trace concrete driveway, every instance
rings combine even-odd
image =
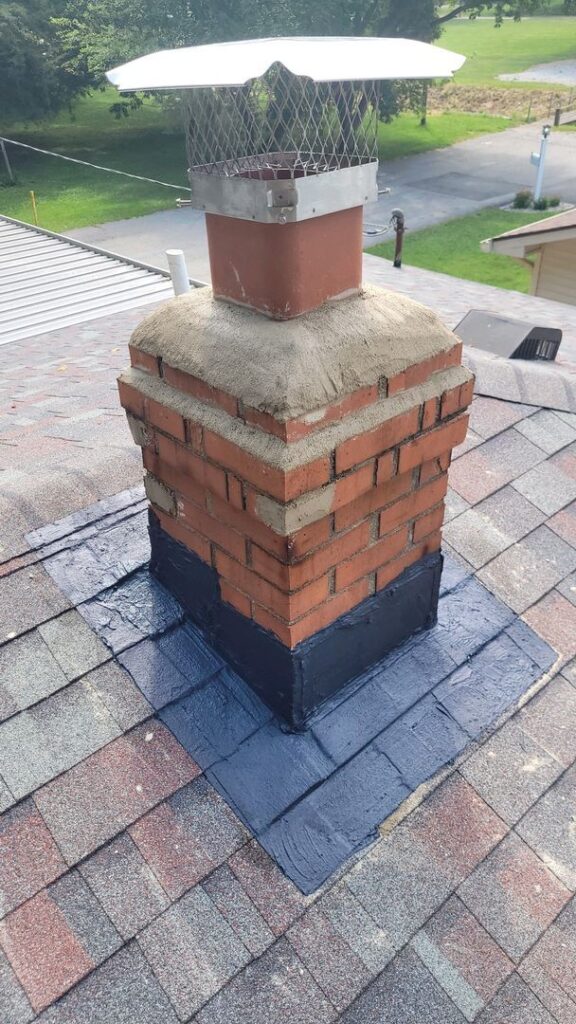
[[[535,123],[483,136],[446,148],[382,163],[379,174],[380,184],[391,188],[391,192],[365,208],[366,245],[385,239],[392,209],[399,206],[404,210],[408,229],[413,231],[507,201],[521,188],[534,186],[536,169],[529,164],[530,153],[539,147],[541,124]],[[202,281],[209,281],[209,272],[203,214],[190,209],[174,209],[128,220],[112,222],[69,232],[73,237],[156,266],[165,267],[165,248],[181,248],[185,251],[190,275]],[[545,194],[558,195],[564,200],[576,203],[576,132],[553,132],[548,152],[545,181]]]

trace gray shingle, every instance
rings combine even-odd
[[[0,815],[14,803],[14,799],[8,788],[1,778],[0,781]]]
[[[210,1002],[198,1015],[197,1024],[238,1024],[244,1022],[252,1024],[327,1024],[335,1019],[336,1012],[323,995],[319,988],[287,942],[282,938],[256,962],[250,965],[219,993]]]
[[[556,415],[553,411],[546,409],[541,409],[531,416],[524,419],[516,425],[516,429],[531,441],[550,455],[569,444],[576,439],[576,431],[562,418]]]
[[[202,885],[218,909],[245,945],[254,956],[259,956],[276,938],[255,905],[250,899],[238,880],[227,865],[223,865],[209,876]]]
[[[318,906],[329,920],[337,932],[343,937],[369,970],[374,974],[378,973],[387,965],[394,955],[394,950],[387,935],[366,911],[345,884],[341,883],[332,889],[318,901]]]
[[[102,702],[85,681],[81,680],[30,709],[22,712],[0,725],[0,771],[15,797],[20,798],[74,765],[119,735],[120,730]]]
[[[67,684],[67,679],[38,632],[34,631],[7,644],[0,648],[0,719],[4,719],[17,712],[51,695]]]
[[[551,461],[547,461],[531,469],[523,475],[513,481],[511,485],[549,516],[553,515],[576,498],[576,481],[572,479]]]
[[[100,904],[84,880],[77,871],[71,871],[53,884],[49,890],[50,897],[56,904],[64,916],[70,928],[94,962],[99,963],[106,959],[122,945],[122,940]]]
[[[77,611],[72,610],[40,626],[39,632],[67,678],[71,681],[95,668],[109,658],[108,650],[92,631]]]
[[[372,976],[361,960],[318,907],[313,906],[291,927],[287,934],[287,938],[326,996],[340,1012],[344,1010],[368,984]]]
[[[446,526],[443,534],[448,542],[466,558],[476,568],[480,567],[540,525],[546,518],[544,513],[538,509],[512,487],[508,485],[487,498]]]
[[[33,1019],[34,1013],[4,954],[0,950],[0,1003],[2,1024],[26,1024]]]
[[[510,832],[504,839],[462,884],[458,892],[461,899],[500,946],[517,963],[551,923],[570,898],[571,893],[534,853],[514,832]]]
[[[85,680],[106,706],[122,731],[126,731],[149,717],[152,713],[152,708],[128,674],[124,671],[114,662],[110,661],[95,669],[86,676]]]
[[[98,851],[80,866],[80,871],[113,923],[125,940],[131,938],[169,906],[170,901],[128,834],[124,833],[109,845]]]
[[[523,612],[564,578],[576,566],[576,550],[562,540],[552,531],[545,526],[541,526],[518,543],[504,552],[478,573],[478,578],[519,614]]]
[[[195,1012],[229,980],[236,972],[250,960],[249,952],[222,916],[201,886],[197,886],[141,933],[138,941],[154,972],[183,1021]]]
[[[70,607],[69,601],[50,578],[42,566],[34,565],[20,570],[9,576],[1,577],[0,583],[0,643],[14,636],[20,635]]]
[[[133,945],[121,950],[101,967],[91,974],[55,1005],[44,1012],[38,1020],[38,1024],[112,1024],[179,1024],[178,1019],[171,1006],[167,997],[149,967],[139,949]]]
[[[407,949],[401,953],[343,1015],[341,1019],[342,1024],[428,1024],[463,1024],[465,1018],[436,981],[413,950]]]
[[[562,765],[524,730],[521,719],[517,717],[507,723],[472,754],[460,769],[464,776],[504,820],[511,824],[515,823],[556,779],[563,771]]]
[[[498,993],[492,1002],[487,1008],[477,1019],[476,1024],[533,1024],[556,1024],[555,1018],[551,1016],[525,983],[516,975],[512,975]]]
[[[551,787],[529,811],[517,826],[517,831],[539,856],[571,890],[576,889],[576,848],[573,837],[574,803],[574,794],[576,783],[576,766],[573,766]]]

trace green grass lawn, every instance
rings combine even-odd
[[[63,112],[50,123],[35,126],[13,125],[1,129],[2,135],[94,163],[186,186],[186,157],[183,133],[175,131],[157,104],[150,102],[124,120],[118,121],[107,111],[116,94],[112,90],[81,100],[76,107],[73,121],[68,112]],[[145,214],[161,209],[173,207],[178,194],[172,190],[106,173],[13,147],[7,147],[17,182],[16,186],[0,186],[0,213],[26,221],[33,221],[29,192],[35,190],[40,226],[59,231]],[[7,180],[0,169],[0,183]]]
[[[509,128],[516,123],[511,118],[490,116],[491,115],[447,112],[429,116],[425,126],[421,126],[419,117],[412,113],[405,113],[389,124],[382,124],[379,128],[379,152],[382,160],[389,160],[447,146],[483,134]]]
[[[528,268],[511,257],[480,252],[480,242],[485,239],[549,216],[554,213],[507,211],[491,208],[426,229],[405,236],[403,259],[406,264],[440,272],[456,277],[523,292],[529,292],[531,274]],[[394,241],[389,241],[368,249],[369,253],[391,260],[394,254]]]
[[[498,75],[522,71],[533,65],[552,61],[569,59],[576,57],[576,17],[539,17],[522,19],[519,23],[508,19],[497,29],[491,19],[459,19],[447,24],[438,44],[444,47],[466,55],[467,60],[454,79],[461,86],[489,86],[540,88],[555,92],[559,87],[548,84],[510,82],[500,82]]]
[[[15,125],[1,130],[2,134],[38,146],[95,163],[186,186],[186,159],[183,133],[176,131],[158,105],[151,102],[122,121],[114,120],[108,109],[117,93],[110,90],[84,99],[77,104],[73,121],[65,111],[50,123],[37,126]],[[18,181],[15,187],[0,186],[0,213],[26,221],[33,221],[29,190],[35,191],[40,225],[49,229],[64,232],[74,228],[146,214],[160,209],[173,208],[177,194],[171,190],[94,170],[9,146],[9,155]],[[407,114],[380,129],[380,146],[383,158],[389,159],[448,145],[484,132],[494,131],[511,125],[509,119],[480,115],[447,113],[431,117],[426,127],[420,127],[417,115]],[[5,180],[0,167],[0,182]]]

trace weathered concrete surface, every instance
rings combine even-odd
[[[468,382],[473,376],[464,366],[454,366],[435,374],[423,384],[402,391],[390,398],[384,398],[333,424],[296,442],[287,443],[229,414],[220,408],[209,405],[170,386],[163,379],[152,377],[141,371],[131,368],[122,374],[119,380],[136,388],[144,395],[174,410],[184,417],[198,423],[244,449],[261,461],[280,469],[289,470],[308,463],[327,454],[348,438],[359,435],[428,400]]]
[[[398,293],[368,286],[361,295],[331,303],[291,321],[271,321],[258,313],[222,302],[213,302],[211,289],[200,289],[167,302],[143,319],[132,336],[131,345],[148,353],[161,356],[165,362],[241,399],[246,404],[286,421],[321,408],[356,390],[403,372],[406,368],[453,348],[456,339],[432,310]]]

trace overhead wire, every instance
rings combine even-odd
[[[140,175],[120,170],[99,165],[83,160],[37,147],[12,139],[5,137],[0,137],[0,142],[7,143],[42,154],[58,158],[66,161],[106,172],[111,173],[177,190],[181,192],[189,192],[189,187],[185,185],[181,186]]]

